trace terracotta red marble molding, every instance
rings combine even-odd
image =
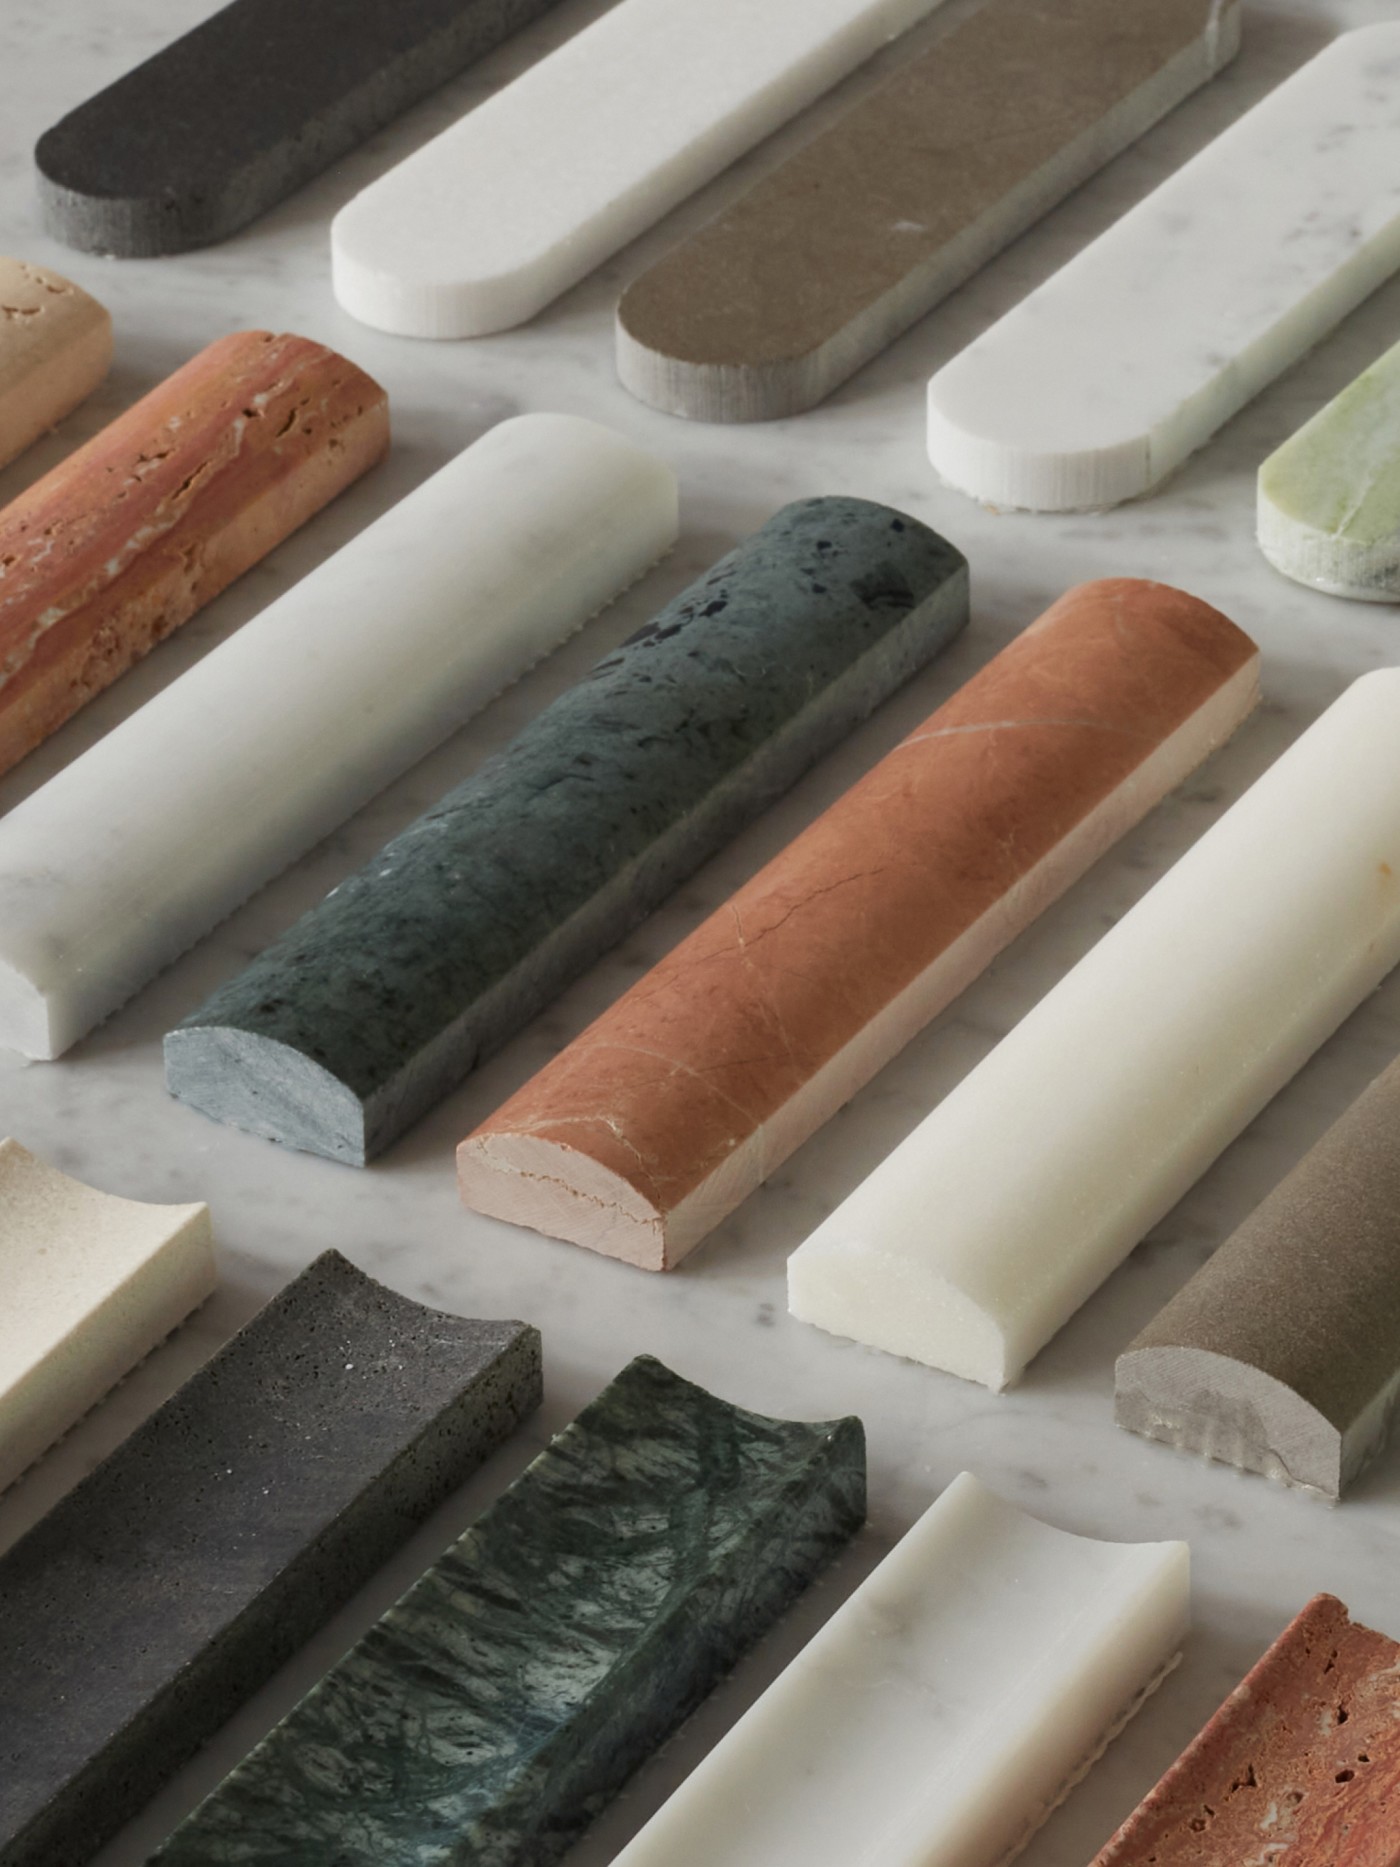
[[[388,446],[387,396],[377,383],[337,353],[302,337],[254,331],[231,334],[209,346],[0,512],[0,772],[8,769],[381,457]]]
[[[1319,1594],[1304,1608],[1092,1863],[1092,1867],[1247,1867],[1248,1863],[1278,1862],[1280,1867],[1395,1867],[1400,1860],[1400,1644],[1352,1622],[1341,1601]]]
[[[988,965],[991,959],[1232,731],[1257,700],[1258,649],[1230,620],[1194,597],[1158,583],[1109,579],[1072,589],[465,1141],[458,1151],[460,1188],[467,1205],[652,1269],[670,1269]]]

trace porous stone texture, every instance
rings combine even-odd
[[[152,1857],[163,1867],[271,1867],[292,1861],[350,1867],[542,1867],[562,1854],[619,1788],[862,1524],[865,1506],[864,1434],[857,1419],[801,1425],[741,1412],[644,1357],[633,1362]]]
[[[294,0],[235,0],[66,115],[40,138],[34,154],[45,229],[72,248],[130,257],[177,253],[227,238],[554,4],[556,0]]]
[[[342,356],[302,337],[250,330],[216,341],[0,511],[0,772],[9,768],[379,459],[389,446],[387,400],[380,386]]]
[[[1239,0],[1156,0],[1145,8],[1108,0],[990,0],[968,22],[901,66],[892,77],[641,276],[621,297],[617,328],[619,374],[628,390],[667,412],[712,421],[762,420],[791,415],[818,403],[1015,238],[1228,62],[1240,44]]]
[[[1131,1344],[1117,1362],[1115,1412],[1119,1424],[1137,1433],[1335,1498],[1386,1441],[1400,1385],[1400,1062],[1382,1074]]]
[[[1400,1644],[1351,1621],[1342,1602],[1322,1594],[1307,1605],[1093,1862],[1091,1867],[1246,1867],[1246,1863],[1277,1863],[1277,1867],[1396,1867],[1400,1852],[1396,1813],[1400,1798]]]
[[[106,376],[113,352],[112,318],[103,305],[71,281],[49,269],[16,258],[0,257],[0,467],[9,463],[86,398]]]
[[[167,1086],[204,1113],[297,1147],[360,1164],[381,1150],[579,975],[966,624],[967,567],[959,552],[923,525],[887,507],[851,498],[816,498],[789,505],[529,725],[510,746],[400,835],[166,1038]]]
[[[0,1561],[0,1867],[79,1867],[539,1403],[541,1383],[539,1334],[524,1324],[468,1321],[421,1308],[374,1283],[332,1251],[322,1255]]]

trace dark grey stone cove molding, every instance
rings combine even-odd
[[[320,1257],[0,1560],[0,1867],[79,1867],[305,1641],[540,1402],[540,1336],[526,1324],[467,1320],[426,1309],[378,1285],[332,1251]]]
[[[961,631],[968,618],[968,565],[956,548],[913,518],[859,498],[821,497],[790,504],[534,720],[502,753],[419,818],[165,1039],[169,1090],[211,1117],[306,1151],[361,1165],[382,1150],[530,1020]]]

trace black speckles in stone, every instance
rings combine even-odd
[[[190,1818],[153,1859],[169,1867],[544,1867],[563,1853],[626,1781],[857,1529],[865,1516],[864,1437],[858,1420],[802,1425],[742,1413],[645,1358],[632,1363]]]
[[[0,1867],[78,1867],[338,1608],[540,1401],[539,1333],[525,1324],[470,1321],[427,1310],[377,1285],[335,1253],[325,1253],[0,1560]]]
[[[964,558],[926,526],[863,500],[823,497],[790,505],[541,714],[505,750],[396,838],[166,1039],[167,1079],[171,1092],[218,1119],[329,1157],[360,1163],[378,1153],[622,937],[964,626],[969,602]]]

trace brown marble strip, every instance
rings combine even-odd
[[[670,1269],[989,964],[992,958],[1234,729],[1257,699],[1257,648],[1217,610],[1168,585],[1108,579],[1071,590],[478,1129],[458,1150],[460,1186],[467,1205],[652,1269]]]
[[[254,331],[234,334],[215,341],[0,513],[0,772],[9,768],[381,457],[389,442],[385,392],[358,368],[326,347],[297,336]]]
[[[1321,1594],[1306,1606],[1092,1863],[1092,1867],[1246,1867],[1250,1863],[1278,1863],[1278,1867],[1395,1867],[1400,1860],[1400,1644],[1351,1621],[1342,1602]]]

